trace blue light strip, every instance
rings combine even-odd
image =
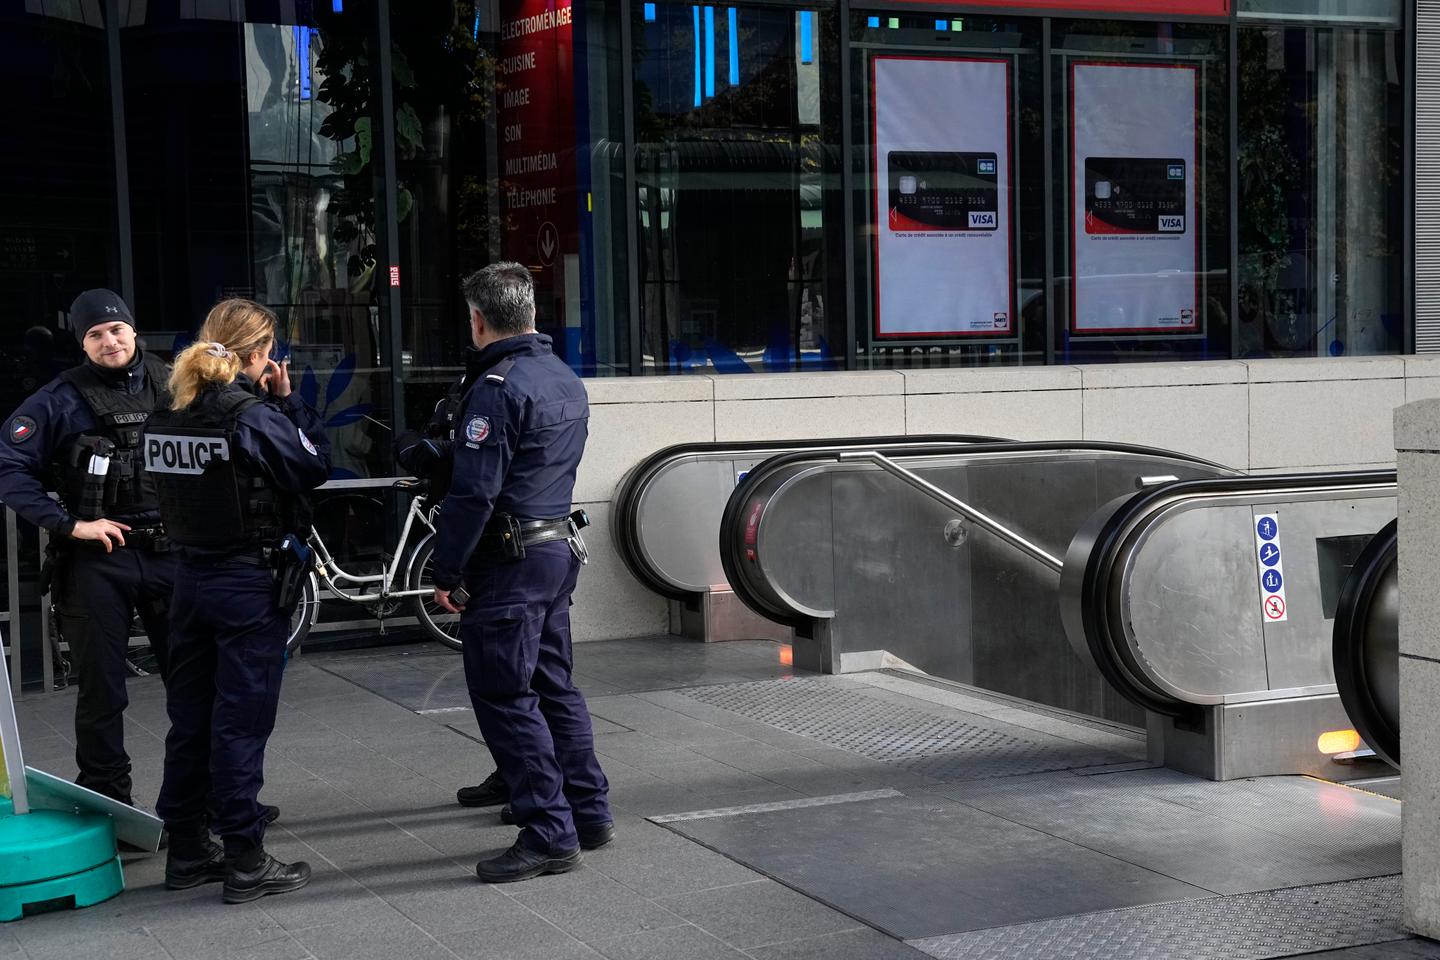
[[[813,13],[809,11],[804,11],[799,14],[800,22],[800,30],[801,64],[811,64],[814,60],[812,28]]]
[[[310,58],[310,28],[303,26],[294,26],[294,34],[299,80],[299,100],[308,101],[312,96],[312,82]]]
[[[644,13],[644,22],[655,22],[657,18],[656,7],[656,3],[644,3],[643,7]]]
[[[700,9],[698,5],[692,5],[694,33],[694,52],[695,73],[694,96],[694,106],[698,108],[703,103],[702,88],[701,45],[700,22]]]
[[[880,26],[880,18],[877,16],[869,16],[867,22],[867,27],[874,29],[878,29]]]
[[[338,14],[343,13],[343,0],[332,0],[332,12]]]
[[[715,97],[716,70],[715,65],[715,30],[714,7],[707,5],[705,9],[705,93],[706,97]]]
[[[728,11],[729,37],[729,83],[733,86],[738,86],[740,82],[739,47],[738,30],[738,16],[736,8],[730,7]]]
[[[478,35],[480,24],[481,15],[477,5],[472,28],[472,40],[478,42]]]

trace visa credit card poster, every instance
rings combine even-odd
[[[872,59],[872,108],[877,234],[875,246],[876,300],[875,337],[1010,336],[1015,333],[1013,304],[1010,127],[1010,64],[1009,60],[882,56]]]
[[[1072,331],[1078,334],[1193,332],[1199,330],[1198,214],[1196,184],[1196,69],[1190,65],[1147,65],[1077,62],[1071,65],[1072,207]]]

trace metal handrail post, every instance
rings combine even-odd
[[[1063,561],[982,512],[926,480],[913,471],[907,469],[877,451],[856,451],[836,454],[839,462],[870,462],[935,500],[953,509],[982,529],[1001,539],[1059,574],[1064,568]]]

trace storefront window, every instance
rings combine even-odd
[[[193,4],[153,2],[131,8],[121,32],[135,268],[135,308],[155,346],[174,350],[190,340],[211,305],[228,295],[252,298],[276,310],[299,390],[324,416],[333,447],[333,477],[346,478],[388,474],[390,400],[376,300],[375,169],[370,24],[362,4],[347,4],[343,13],[306,4],[301,16],[264,18],[253,4],[250,19],[232,15],[228,8],[198,8]]]
[[[833,368],[844,363],[844,297],[838,178],[838,46],[835,14],[812,7],[720,6],[664,2],[634,4],[636,177],[643,361],[646,372],[705,370],[727,373]]]
[[[851,15],[853,167],[856,171],[851,211],[857,227],[854,253],[857,353],[862,367],[909,367],[1044,363],[1046,345],[1044,120],[1040,20],[862,12]]]
[[[465,275],[497,259],[516,260],[531,268],[536,283],[537,329],[553,338],[556,352],[576,371],[587,376],[628,372],[628,295],[620,97],[619,17],[610,4],[561,0],[509,0],[501,3],[461,3],[448,8],[392,4],[391,29],[397,68],[397,141],[402,331],[407,424],[421,424],[462,369],[470,335],[460,284]]]
[[[1240,356],[1330,356],[1399,353],[1404,343],[1403,111],[1402,50],[1398,32],[1366,29],[1267,26],[1241,29],[1239,45],[1240,211]]]
[[[1055,259],[1054,361],[1062,363],[1228,357],[1231,351],[1229,215],[1230,182],[1227,32],[1223,27],[1164,23],[1057,21],[1053,28],[1053,224]]]
[[[8,148],[0,152],[0,314],[7,318],[0,333],[0,404],[6,413],[80,357],[78,345],[65,323],[65,312],[78,292],[96,286],[121,287],[116,224],[116,186],[111,128],[111,100],[105,30],[98,18],[88,21],[77,5],[69,17],[21,12],[21,5],[9,4],[0,15],[0,81],[14,94],[8,103],[4,122]]]

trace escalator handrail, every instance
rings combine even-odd
[[[1332,642],[1332,652],[1339,695],[1348,715],[1362,739],[1384,759],[1398,768],[1400,764],[1401,741],[1400,732],[1375,702],[1367,673],[1361,640],[1364,636],[1376,592],[1398,559],[1398,517],[1378,532],[1357,558],[1343,585],[1337,605]]]
[[[768,451],[803,452],[832,448],[889,447],[935,444],[965,444],[1001,442],[1000,438],[960,434],[939,434],[935,435],[887,436],[851,440],[844,438],[764,441],[688,442],[662,448],[639,462],[622,476],[612,503],[612,534],[616,549],[629,572],[647,588],[669,599],[685,601],[696,595],[691,591],[681,589],[665,578],[662,571],[655,568],[640,548],[639,514],[636,505],[649,485],[674,461],[705,454],[741,454],[752,452],[763,456]]]
[[[1252,476],[1248,475],[1180,481],[1149,488],[1136,494],[1111,513],[1097,533],[1085,562],[1079,595],[1081,624],[1094,664],[1121,695],[1154,713],[1188,719],[1198,716],[1202,705],[1184,702],[1139,680],[1145,669],[1131,657],[1130,644],[1118,641],[1111,617],[1119,612],[1112,609],[1110,588],[1115,570],[1128,568],[1125,547],[1138,541],[1146,515],[1160,517],[1168,506],[1185,499],[1203,499],[1222,495],[1241,496],[1264,496],[1319,487],[1372,486],[1396,483],[1395,470]]]
[[[775,609],[750,585],[740,553],[739,537],[731,534],[742,529],[744,508],[754,491],[776,473],[809,461],[817,465],[842,462],[837,458],[821,456],[814,451],[798,451],[775,456],[754,467],[732,492],[722,517],[720,535],[720,555],[727,579],[735,593],[748,607],[770,620],[804,631],[810,627],[813,619],[797,611]],[[1159,456],[1223,470],[1233,469],[1214,462],[1187,454],[1147,446],[1100,441],[999,441],[906,449],[904,457],[942,457],[968,453],[1029,453],[1053,451],[1088,451]]]

